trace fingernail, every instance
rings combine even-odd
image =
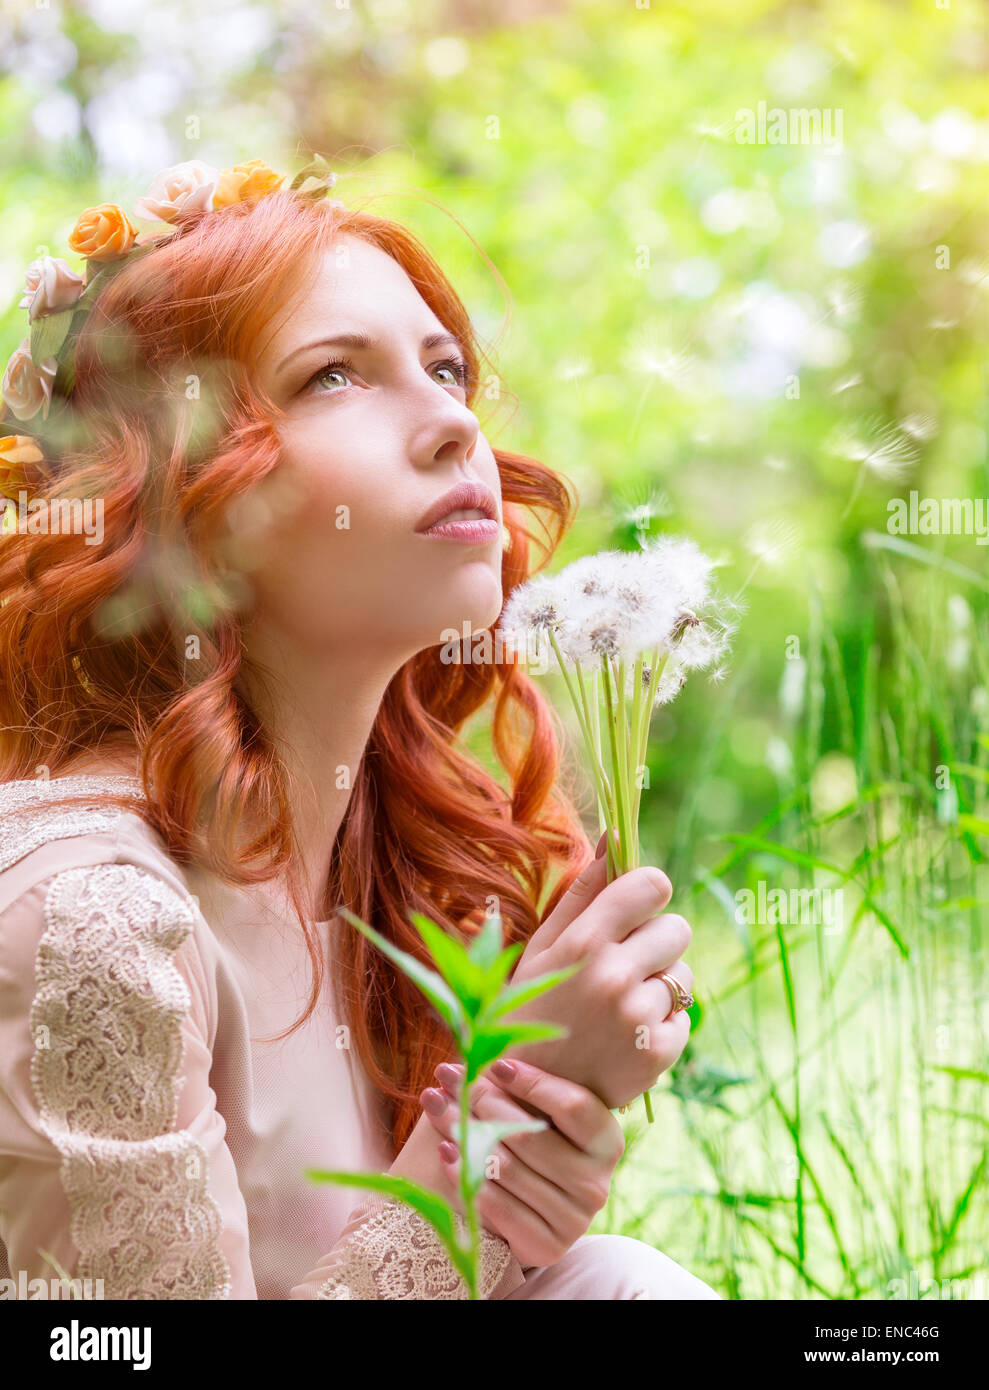
[[[424,1109],[431,1115],[438,1117],[446,1109],[447,1101],[439,1091],[433,1088],[427,1088],[422,1093],[421,1098]]]
[[[607,845],[608,832],[606,830],[600,838],[598,844],[595,855],[596,859],[601,857],[605,854]],[[616,828],[613,833],[616,845],[619,843],[619,836]]]
[[[494,1075],[500,1079],[506,1081],[512,1080],[516,1075],[517,1069],[514,1063],[505,1059],[500,1059],[492,1065],[491,1069]]]
[[[448,1140],[444,1139],[438,1146],[438,1150],[441,1157],[446,1163],[453,1163],[457,1157],[457,1150],[454,1144]]]
[[[435,1069],[434,1073],[443,1083],[454,1086],[459,1086],[462,1077],[463,1067],[454,1064],[444,1063],[440,1063]]]

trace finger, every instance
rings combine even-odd
[[[436,1130],[445,1137],[458,1140],[460,1119],[459,1100],[459,1076],[437,1087],[426,1088],[419,1094],[424,1113]],[[499,1088],[483,1077],[477,1077],[472,1085],[470,1116],[480,1119],[517,1119],[521,1125],[529,1122],[533,1115],[502,1094]],[[574,1153],[578,1152],[561,1134],[555,1134],[561,1146],[568,1148]],[[489,1098],[501,1095],[503,1105],[493,1108]],[[510,1139],[534,1138],[532,1130],[522,1135],[507,1137]],[[538,1134],[553,1134],[548,1126]],[[536,1111],[537,1117],[545,1121],[545,1117]],[[444,1075],[446,1070],[451,1064],[443,1064]]]
[[[509,1134],[500,1141],[504,1149],[569,1197],[579,1202],[582,1208],[591,1204],[591,1210],[598,1210],[607,1197],[612,1164],[610,1152],[607,1161],[593,1156],[576,1146],[557,1129],[548,1129]],[[530,1118],[500,1087],[481,1077],[474,1083],[471,1096],[471,1111],[478,1119],[497,1121]],[[609,1111],[605,1111],[610,1121],[620,1130]]]
[[[683,961],[678,961],[672,966],[664,969],[663,974],[666,978],[672,976],[686,993],[692,996],[693,992],[693,973],[689,965]],[[658,974],[649,978],[645,983],[650,985],[655,984],[662,987],[669,999],[669,1007],[663,1017],[664,1021],[671,1018],[677,1003],[677,994],[664,977],[660,978]]]
[[[529,942],[534,952],[540,952],[551,946],[570,923],[585,910],[607,884],[608,860],[605,852],[586,863],[553,910],[532,935]],[[599,842],[598,849],[606,842],[606,833]]]
[[[676,965],[682,965],[683,970],[690,970],[681,960],[692,939],[691,927],[684,917],[674,913],[664,913],[642,924],[621,943],[621,964],[639,980],[644,980]]]
[[[619,1157],[624,1146],[620,1125],[599,1097],[591,1091],[577,1083],[517,1058],[500,1058],[515,1068],[514,1076],[503,1076],[500,1069],[492,1072],[492,1079],[511,1096],[532,1105],[551,1120],[557,1130],[577,1148],[598,1158]],[[448,1072],[445,1064],[441,1073],[445,1085]]]
[[[666,874],[656,866],[643,866],[628,871],[606,886],[597,896],[593,904],[593,910],[587,913],[589,938],[599,941],[623,942],[644,924],[656,918],[672,897],[672,886]]]
[[[487,1157],[485,1165],[485,1181],[510,1195],[534,1213],[558,1239],[572,1238],[574,1228],[584,1228],[603,1203],[597,1200],[598,1188],[593,1187],[593,1201],[589,1198],[590,1184],[578,1194],[566,1193],[504,1146],[499,1143]]]
[[[639,986],[628,1001],[628,1018],[636,1027],[636,1047],[647,1051],[657,1058],[659,1074],[668,1069],[682,1053],[689,1038],[690,1028],[690,1014],[684,1010],[664,1015],[669,993],[662,982],[650,980]]]
[[[482,1187],[477,1198],[477,1211],[483,1225],[506,1241],[519,1261],[524,1267],[549,1263],[558,1256],[558,1237],[538,1213],[497,1182],[487,1181]],[[440,1151],[440,1158],[445,1176],[455,1192],[459,1191],[461,1162],[459,1152],[450,1160]]]
[[[426,1088],[419,1095],[425,1116],[441,1136],[448,1139],[454,1139],[459,1119],[459,1108],[442,1088]]]

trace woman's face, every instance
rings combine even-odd
[[[463,355],[456,341],[425,347],[424,339],[447,332],[398,263],[382,251],[355,237],[342,237],[327,252],[315,283],[290,304],[264,339],[258,366],[259,382],[286,414],[278,426],[283,445],[282,464],[230,510],[240,560],[251,575],[256,609],[281,635],[342,653],[390,658],[399,665],[421,649],[443,641],[443,629],[484,629],[495,622],[501,609],[502,509],[497,464],[457,377]],[[430,507],[456,483],[484,484],[494,496],[497,526],[494,537],[479,544],[427,536],[415,530]],[[365,335],[372,345],[361,347],[326,342],[345,335]]]

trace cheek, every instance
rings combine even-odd
[[[364,429],[359,430],[326,418],[317,427],[311,422],[300,423],[284,433],[281,469],[291,478],[301,500],[298,523],[303,533],[332,531],[334,535],[354,534],[357,529],[367,539],[376,525],[385,533],[390,529],[389,512],[393,514],[400,501],[399,479],[387,477],[389,453],[385,443]]]

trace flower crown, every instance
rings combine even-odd
[[[199,160],[184,161],[157,173],[146,194],[133,205],[135,218],[175,224],[166,232],[151,230],[139,233],[122,208],[109,202],[84,210],[68,239],[69,247],[87,260],[82,277],[61,258],[45,256],[29,263],[20,307],[28,309],[30,331],[9,359],[0,388],[3,404],[0,421],[11,415],[23,422],[38,416],[47,421],[54,397],[66,398],[72,389],[75,333],[102,288],[122,263],[148,253],[175,234],[179,223],[186,224],[213,210],[259,198],[279,189],[284,180],[261,159],[252,159],[221,171]],[[9,497],[28,484],[26,469],[43,468],[45,456],[31,435],[9,434],[0,436],[0,498]],[[324,158],[318,155],[293,178],[289,189],[313,200],[325,196],[338,180]]]

